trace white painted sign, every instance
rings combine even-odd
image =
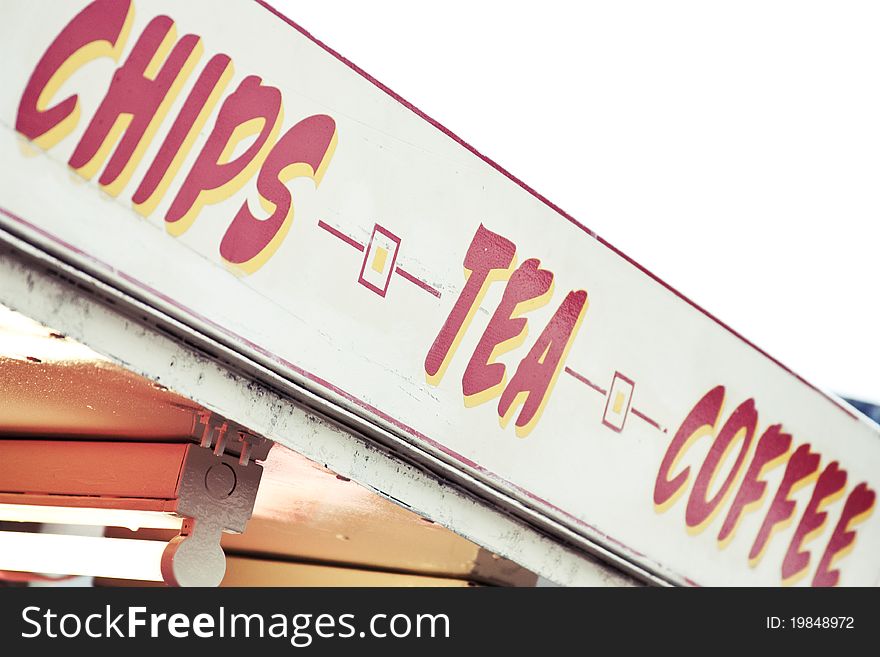
[[[282,375],[429,451],[641,566],[679,583],[873,585],[880,581],[880,521],[873,513],[880,476],[879,428],[811,386],[696,306],[261,1],[195,2],[100,0],[63,3],[35,10],[29,3],[3,2],[0,117],[0,218],[3,226],[132,292],[243,351],[269,360]]]

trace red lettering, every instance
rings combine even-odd
[[[753,399],[748,399],[737,407],[724,424],[713,443],[695,480],[686,509],[686,523],[688,527],[697,528],[704,526],[712,519],[730,490],[746,458],[755,432],[758,418]],[[719,467],[725,460],[734,443],[741,435],[742,445],[736,460],[722,486],[709,500],[708,496],[711,486]]]
[[[69,165],[86,178],[90,178],[97,172],[118,138],[118,145],[98,181],[108,193],[117,194],[126,183],[176,95],[172,88],[181,84],[187,76],[181,74],[200,41],[196,35],[186,35],[172,47],[175,42],[174,22],[168,16],[159,16],[149,22],[122,66],[116,70],[109,88],[90,123],[69,160]]]
[[[552,294],[553,273],[539,268],[540,260],[528,259],[510,277],[500,303],[492,317],[469,362],[461,382],[466,405],[471,406],[481,403],[497,395],[506,383],[505,366],[501,363],[494,362],[499,355],[521,344],[528,332],[526,319],[519,315],[534,309],[547,302]]]
[[[723,545],[732,538],[741,518],[749,509],[758,505],[763,498],[767,487],[766,482],[760,478],[768,470],[779,463],[788,453],[792,440],[792,436],[781,431],[781,425],[777,424],[769,426],[758,442],[755,453],[718,535],[718,541]]]
[[[685,467],[682,471],[670,479],[671,472],[684,452],[697,440],[703,436],[710,434],[718,420],[725,397],[725,387],[717,386],[708,392],[698,401],[682,423],[669,445],[660,466],[654,488],[654,503],[661,511],[671,505],[683,491],[689,477],[690,466]]]
[[[855,487],[848,496],[839,520],[831,536],[815,573],[812,585],[816,587],[823,586],[835,586],[839,583],[840,571],[833,568],[834,564],[852,549],[855,543],[856,534],[851,527],[867,518],[873,510],[876,497],[875,492],[867,487],[866,483],[862,482]]]
[[[251,273],[264,263],[280,245],[289,228],[293,215],[293,206],[291,194],[286,185],[289,180],[302,176],[311,178],[317,186],[332,155],[336,140],[336,125],[333,119],[325,115],[315,115],[302,120],[288,130],[271,150],[258,176],[257,185],[262,205],[271,213],[267,219],[260,219],[253,215],[246,200],[224,235],[220,248],[221,256],[227,261]]]
[[[810,552],[801,549],[804,544],[821,531],[824,526],[828,514],[820,509],[837,495],[842,493],[846,484],[847,476],[846,472],[839,469],[838,461],[834,461],[827,466],[819,476],[812,495],[795,531],[782,564],[782,580],[789,584],[794,579],[806,573],[810,559]]]
[[[278,88],[263,85],[258,76],[247,76],[224,102],[220,109],[213,129],[165,216],[166,228],[175,235],[180,235],[189,228],[203,205],[218,202],[235,193],[256,172],[273,142],[282,118],[282,99]],[[230,160],[238,143],[256,134],[256,138],[239,156]]]
[[[583,290],[569,292],[525,358],[520,362],[514,375],[502,394],[498,406],[498,413],[504,427],[518,405],[523,404],[515,423],[516,434],[522,437],[529,433],[539,418],[553,388],[566,356],[580,325],[587,307],[587,292]]]
[[[800,516],[779,563],[782,582],[789,586],[808,573],[812,558],[809,546],[826,528],[828,516],[826,509],[846,489],[847,475],[837,460],[829,463],[820,471],[821,454],[811,451],[811,444],[802,444],[790,454],[793,438],[778,424],[768,426],[758,441],[749,465],[745,465],[758,424],[758,416],[754,400],[748,399],[737,407],[718,432],[705,458],[691,490],[685,514],[686,527],[691,534],[703,529],[722,508],[741,471],[746,471],[717,536],[719,547],[724,548],[733,537],[742,518],[760,505],[769,489],[764,478],[769,470],[786,461],[780,481],[752,543],[748,557],[752,568],[758,564],[776,533]],[[724,386],[716,386],[702,397],[687,415],[666,450],[655,481],[654,501],[658,511],[665,511],[687,488],[691,467],[685,467],[676,473],[677,465],[696,439],[715,430],[723,407],[725,392]],[[873,511],[876,493],[862,483],[851,492],[814,575],[813,586],[832,586],[838,583],[840,574],[833,565],[855,545],[856,532],[853,528]],[[796,491],[809,484],[813,487],[801,513],[797,513]],[[735,449],[739,453],[720,487],[715,482]]]
[[[48,104],[54,95],[71,74],[87,62],[102,56],[117,57],[126,39],[132,13],[131,3],[124,0],[97,0],[89,5],[73,18],[58,35],[42,56],[31,75],[23,93],[18,109],[15,130],[42,147],[48,148],[70,133],[76,125],[79,114],[79,100],[77,95],[73,95],[48,108]]]
[[[818,469],[820,458],[819,454],[810,452],[810,444],[803,444],[796,449],[789,460],[781,482],[754,542],[749,555],[752,565],[757,564],[766,549],[773,534],[787,523],[792,517],[796,506],[795,502],[789,499],[789,495],[809,480]]]
[[[211,58],[197,79],[143,179],[132,197],[136,209],[145,216],[149,215],[158,203],[191,148],[193,143],[226,86],[233,72],[233,68],[230,58],[224,54],[218,54]]]
[[[489,285],[495,280],[505,278],[514,261],[516,248],[512,242],[501,236],[488,230],[481,224],[477,230],[465,256],[464,263],[467,278],[466,283],[430,349],[425,360],[425,369],[429,382],[435,386],[439,383],[460,341],[467,329],[477,308]]]

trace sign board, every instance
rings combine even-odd
[[[6,2],[3,9],[0,117],[2,227],[57,253],[239,349],[267,360],[284,376],[435,455],[624,558],[676,582],[706,585],[875,585],[880,577],[880,519],[873,511],[880,478],[880,436],[876,425],[814,388],[261,1],[209,2],[98,0],[41,7]]]

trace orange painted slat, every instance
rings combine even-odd
[[[0,440],[0,492],[85,496],[102,496],[166,499],[175,498],[178,478],[188,444],[172,443],[130,443],[27,440]]]

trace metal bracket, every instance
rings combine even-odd
[[[206,434],[219,435],[214,450],[210,449],[211,443],[188,446],[179,480],[176,513],[185,518],[180,535],[171,540],[163,553],[161,569],[165,582],[172,586],[218,586],[225,575],[226,561],[220,542],[222,532],[242,533],[252,513],[262,473],[262,466],[255,462],[249,462],[253,450],[247,440],[239,439],[240,453],[236,455],[224,454],[225,437],[229,434],[229,424],[224,421],[215,431],[208,431],[212,424],[206,421]],[[258,446],[259,453],[264,459],[272,443],[261,438],[267,444]]]
[[[193,438],[198,440],[202,448],[213,449],[214,454],[219,456],[225,453],[230,453],[239,456],[242,465],[247,465],[250,460],[264,461],[273,443],[265,438],[257,435],[241,426],[207,410],[201,410],[193,413],[191,434]]]

